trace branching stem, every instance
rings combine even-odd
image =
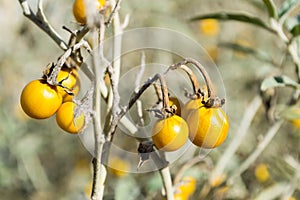
[[[19,2],[22,8],[24,16],[26,17],[40,28],[53,39],[58,46],[63,50],[67,50],[69,48],[68,46],[61,37],[54,29],[50,24],[44,14],[42,7],[42,0],[39,0],[38,5],[38,10],[37,14],[34,14],[27,1],[28,0],[19,0]]]

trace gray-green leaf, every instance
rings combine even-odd
[[[268,10],[269,16],[273,18],[277,18],[278,17],[277,10],[277,9],[273,1],[274,0],[263,0],[264,3]]]
[[[215,19],[227,21],[230,20],[238,21],[246,23],[249,23],[265,29],[269,31],[274,32],[268,25],[259,18],[251,16],[245,14],[229,13],[221,12],[217,12],[219,13],[214,13],[201,15],[191,18],[191,21],[195,21],[200,20],[212,18]]]
[[[286,13],[298,3],[300,3],[300,0],[287,0],[281,5],[283,6],[279,9],[278,16],[281,17]]]
[[[292,87],[296,88],[300,86],[294,80],[287,76],[283,75],[284,76],[277,76],[271,77],[264,79],[261,85],[261,89],[262,91],[266,91],[268,89],[276,87],[284,87],[289,86],[287,87]]]

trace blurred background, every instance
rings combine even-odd
[[[63,52],[45,33],[24,17],[18,1],[2,0],[0,4],[0,22],[1,28],[0,47],[0,85],[1,89],[0,106],[0,199],[86,199],[90,193],[92,172],[90,163],[92,157],[82,144],[78,136],[67,134],[59,129],[53,117],[45,120],[36,120],[28,118],[20,107],[19,100],[22,89],[29,81],[41,77],[43,69],[51,62],[55,62]],[[209,21],[198,21],[190,22],[189,18],[202,14],[222,11],[245,13],[257,17],[268,23],[268,13],[262,1],[256,0],[180,0],[123,0],[120,12],[121,22],[128,13],[130,17],[127,29],[145,27],[159,27],[168,28],[185,34],[201,44],[216,64],[222,76],[226,93],[226,109],[231,125],[229,137],[223,145],[209,154],[211,164],[210,168],[200,165],[196,165],[187,172],[197,178],[197,189],[192,199],[200,199],[211,171],[233,139],[239,134],[238,128],[247,108],[255,96],[259,95],[260,84],[264,78],[271,75],[284,73],[293,75],[295,71],[293,66],[289,59],[284,59],[286,51],[285,45],[276,35],[252,25],[230,21],[226,22],[213,20]],[[237,184],[228,189],[221,186],[210,191],[205,199],[258,199],[262,193],[269,194],[275,191],[274,186],[278,187],[293,181],[297,183],[292,192],[293,199],[300,199],[300,180],[293,178],[300,173],[287,162],[287,157],[299,164],[300,140],[300,130],[287,121],[283,123],[277,134],[266,148],[241,176]],[[142,174],[126,174],[109,171],[105,195],[105,199],[160,199],[162,183],[157,172]],[[261,104],[242,143],[226,168],[227,172],[234,172],[238,167],[251,153],[257,146],[270,126],[264,107]],[[78,28],[72,14],[72,0],[56,1],[50,1],[44,0],[44,7],[45,14],[52,25],[63,38],[68,42],[69,33],[62,29],[63,24],[73,30]],[[284,95],[291,94],[291,89],[282,88],[279,93],[278,104],[283,104],[286,100]],[[171,171],[174,175],[182,164],[180,161],[171,166]],[[123,161],[116,161],[117,165],[127,167],[131,164]],[[35,11],[37,1],[31,0],[30,4]],[[275,4],[280,6],[284,1],[276,0]],[[256,53],[249,53],[248,49],[255,49]],[[233,44],[247,47],[240,49]],[[268,177],[262,181],[259,175]],[[139,61],[128,61],[134,63],[139,63]],[[282,199],[278,197],[266,199]]]

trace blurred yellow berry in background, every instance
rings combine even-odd
[[[266,182],[270,177],[269,171],[267,165],[263,163],[259,164],[255,167],[255,176],[258,181],[262,183]]]
[[[115,176],[120,178],[126,176],[128,171],[130,170],[130,163],[127,161],[118,157],[114,157],[109,160],[108,166],[110,169],[110,170]]]
[[[217,20],[213,19],[203,19],[205,20],[201,20],[199,24],[199,29],[201,33],[207,36],[215,36],[219,33],[220,25],[219,27],[219,22]]]
[[[292,196],[293,197],[290,197],[286,200],[298,200],[296,198]]]
[[[229,189],[229,187],[227,186],[223,186],[219,188],[215,191],[213,196],[215,197],[212,199],[224,199],[225,196]]]
[[[218,55],[218,50],[217,46],[209,46],[205,48],[207,49],[206,50],[208,54],[213,61],[217,61]]]
[[[84,189],[84,195],[85,193],[86,197],[90,197],[90,196],[92,192],[92,190],[93,184],[91,180],[86,186]]]
[[[300,117],[298,119],[298,117],[294,118],[289,121],[292,123],[294,127],[300,129]],[[300,109],[300,108],[294,108],[296,109],[292,109],[292,110],[293,113],[291,114],[298,115],[300,116]]]
[[[188,200],[191,195],[195,192],[196,188],[196,179],[194,177],[190,176],[184,176],[179,183],[175,185],[174,194],[174,199],[177,200]]]
[[[300,129],[300,119],[295,119],[291,120],[291,122],[296,128]]]
[[[227,177],[225,174],[223,174],[216,176],[212,176],[209,181],[210,183],[210,185],[212,188],[217,187],[223,183]]]

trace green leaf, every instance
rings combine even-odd
[[[300,24],[295,25],[292,29],[291,32],[292,33],[294,37],[296,37],[300,35]]]
[[[277,9],[273,1],[274,0],[263,0],[264,3],[268,10],[269,16],[273,18],[277,18],[278,17],[277,10]]]
[[[212,18],[214,19],[223,20],[225,21],[232,20],[247,23],[249,23],[265,29],[269,31],[274,32],[267,24],[260,19],[256,17],[249,16],[245,14],[229,13],[221,12],[217,12],[219,13],[214,13],[202,15],[197,16],[190,19],[191,21],[195,21],[200,20]]]
[[[300,0],[285,0],[285,1],[282,5],[282,6],[279,10],[278,14],[279,18],[283,16],[285,14],[292,8],[297,4],[300,3]]]
[[[261,85],[261,89],[262,91],[266,91],[268,89],[276,87],[292,87],[296,88],[300,86],[294,80],[287,76],[283,76],[285,75],[281,76],[277,76],[271,77],[264,79]]]

